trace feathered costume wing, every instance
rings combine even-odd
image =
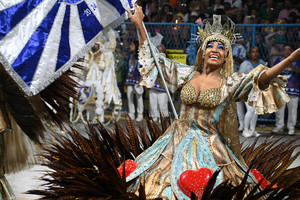
[[[23,132],[31,139],[27,142],[33,141],[38,144],[43,136],[45,120],[63,127],[63,122],[68,119],[67,115],[68,111],[67,106],[69,97],[76,99],[75,83],[69,76],[69,68],[91,48],[101,35],[105,31],[121,24],[127,16],[127,12],[135,1],[119,0],[120,1],[76,0],[13,0],[0,2],[0,71],[1,75],[0,92],[0,132],[9,134],[0,134],[0,155],[0,199],[13,198],[13,194],[4,176],[5,170],[16,171],[27,162],[27,144],[24,134],[19,134]]]
[[[63,126],[63,121],[68,118],[68,111],[66,105],[68,102],[68,97],[76,98],[76,88],[77,84],[68,76],[72,75],[68,72],[64,74],[38,95],[31,97],[26,96],[9,74],[4,69],[2,65],[0,65],[1,109],[2,115],[0,115],[1,121],[3,125],[1,128],[1,136],[3,137],[5,158],[6,159],[5,164],[6,173],[12,172],[22,168],[23,165],[26,164],[28,143],[32,141],[37,144],[39,144],[44,136],[45,127],[45,123],[50,123],[55,124],[58,126]],[[22,135],[24,132],[26,136]]]
[[[51,169],[41,180],[45,181],[46,188],[42,190],[32,190],[27,192],[30,194],[42,195],[40,199],[111,199],[135,199],[146,200],[146,192],[144,187],[141,187],[138,194],[131,193],[127,189],[131,182],[126,182],[124,174],[120,175],[117,169],[119,165],[127,159],[133,159],[154,143],[164,132],[170,123],[170,120],[161,119],[161,123],[162,130],[152,121],[146,118],[146,124],[139,125],[134,122],[127,116],[126,121],[126,127],[124,128],[115,122],[115,132],[104,128],[99,122],[96,126],[89,125],[86,137],[72,128],[66,135],[55,135],[55,142],[51,141],[49,145],[45,146],[43,156],[45,159],[44,165]],[[281,199],[297,199],[300,194],[300,184],[299,167],[288,168],[300,153],[293,154],[298,145],[296,143],[297,139],[289,141],[275,140],[268,140],[257,146],[257,139],[252,143],[247,146],[242,144],[242,155],[249,168],[254,168],[260,171],[269,182],[268,186],[263,191],[260,187],[260,182],[255,186],[247,184],[247,178],[249,171],[245,174],[243,181],[238,185],[233,185],[229,179],[215,187],[216,178],[220,171],[216,171],[209,181],[203,194],[202,199],[209,200],[230,200],[234,199],[247,200],[253,200],[266,199],[270,200]],[[196,195],[191,195],[192,200],[197,200]]]
[[[63,126],[63,122],[68,118],[68,111],[65,105],[70,97],[76,98],[76,89],[77,83],[70,78],[70,72],[66,72],[38,95],[29,98],[19,87],[9,74],[4,69],[4,67],[0,64],[0,119],[0,151],[1,155],[0,160],[0,176],[1,174],[0,183],[0,199],[10,199],[14,197],[14,195],[4,175],[5,173],[16,172],[31,164],[35,164],[35,160],[33,156],[33,150],[34,146],[32,142],[38,145],[44,137],[45,123],[55,124],[58,126]]]
[[[4,116],[2,127],[0,126],[0,131],[5,131],[7,125],[7,129],[18,130],[11,125],[17,124],[23,132],[27,134],[32,141],[38,142],[44,128],[41,119],[52,120],[61,127],[63,121],[68,119],[65,114],[68,110],[65,106],[68,102],[69,97],[76,98],[74,87],[76,84],[69,76],[68,71],[71,66],[88,51],[101,36],[106,31],[119,25],[128,17],[127,12],[135,1],[127,0],[112,1],[84,0],[59,0],[55,1],[51,0],[12,0],[10,1],[1,1],[0,6],[0,56],[2,83],[1,99],[2,103],[1,111]],[[14,120],[16,123],[9,122]]]

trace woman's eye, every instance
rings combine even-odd
[[[210,42],[207,46],[207,48],[213,48],[213,44],[211,43]]]
[[[220,44],[218,45],[218,49],[220,49],[224,50],[224,45]]]

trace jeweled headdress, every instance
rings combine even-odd
[[[202,49],[205,50],[206,48],[207,42],[214,40],[223,42],[225,46],[225,50],[227,53],[230,47],[231,49],[231,44],[233,44],[235,40],[235,34],[234,36],[235,29],[235,25],[230,18],[227,18],[226,24],[222,25],[221,20],[221,15],[213,15],[213,20],[212,25],[209,20],[204,20],[201,27],[198,27],[198,34],[199,39],[203,42]]]
[[[224,76],[228,76],[233,72],[232,55],[231,44],[233,44],[235,40],[235,25],[233,21],[229,18],[227,16],[226,21],[222,26],[222,16],[220,15],[213,15],[213,19],[212,23],[208,20],[204,20],[201,27],[198,28],[198,38],[201,42],[202,44],[198,50],[197,56],[195,64],[200,72],[201,70],[202,72],[203,64],[203,56],[205,52],[206,48],[207,45],[209,41],[219,41],[223,43],[225,47],[225,51],[227,56],[231,57],[226,63],[224,67],[223,66],[224,72]]]

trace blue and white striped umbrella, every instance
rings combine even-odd
[[[130,10],[135,0],[0,0],[0,61],[9,73],[20,86],[21,89],[28,95],[33,95],[38,93],[46,87],[73,65],[76,60],[87,52],[91,48],[102,32],[106,31],[109,27],[114,28],[122,23],[127,17],[127,10]]]

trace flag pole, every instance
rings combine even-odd
[[[172,110],[174,114],[175,119],[178,119],[178,115],[177,113],[173,102],[169,91],[165,80],[159,63],[153,47],[151,42],[147,31],[145,26],[144,22],[142,22],[144,30],[145,31],[147,40],[150,48],[150,52],[151,52],[153,57],[159,73],[161,77],[164,87],[168,96],[168,98],[170,102]]]

